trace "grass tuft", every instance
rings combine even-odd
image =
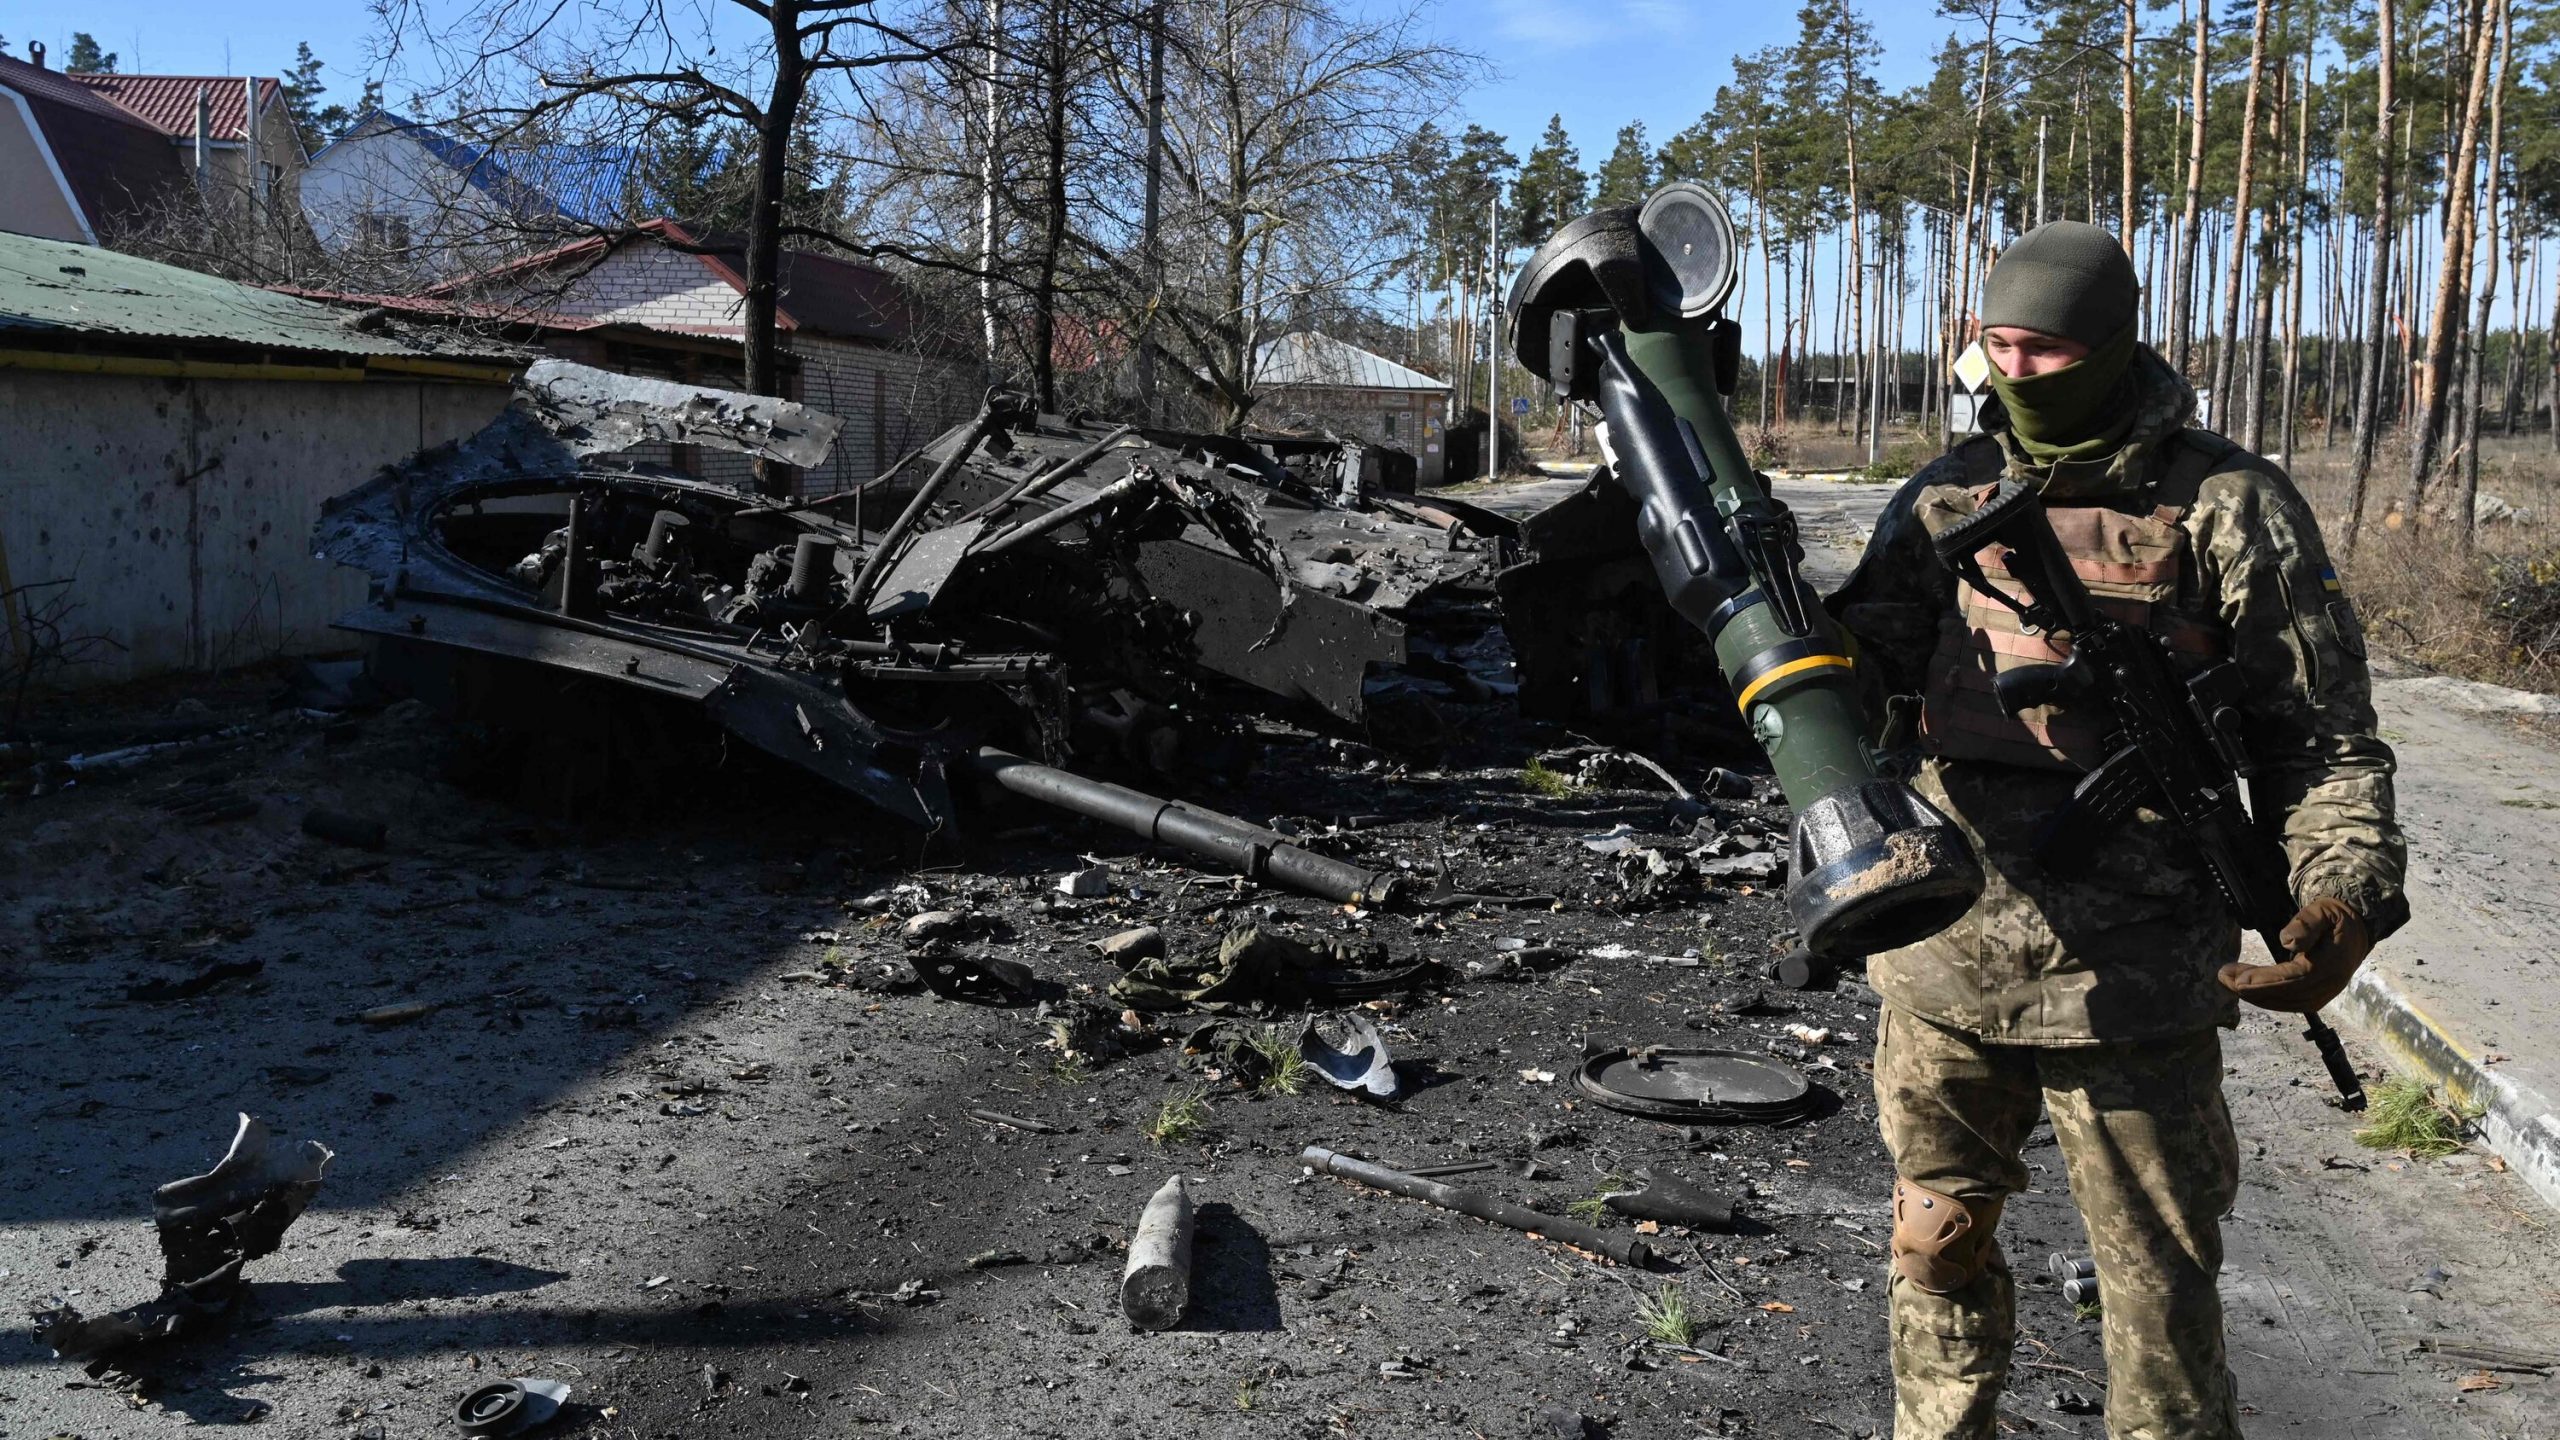
[[[2378,1086],[2373,1093],[2368,1123],[2354,1134],[2357,1142],[2369,1148],[2404,1152],[2416,1158],[2440,1157],[2464,1149],[2462,1135],[2474,1117],[2443,1103],[2426,1083],[2407,1077],[2395,1077]]]
[[[1519,777],[1521,785],[1531,793],[1550,798],[1563,798],[1571,793],[1572,783],[1568,777],[1547,767],[1534,757],[1521,771]]]
[[[1160,1146],[1179,1142],[1197,1135],[1206,1129],[1209,1110],[1204,1091],[1195,1089],[1182,1092],[1166,1099],[1155,1118],[1145,1128],[1144,1132],[1152,1143]]]
[[[1674,1284],[1666,1283],[1650,1295],[1640,1296],[1637,1303],[1637,1316],[1648,1339],[1670,1345],[1689,1347],[1694,1344],[1698,1327],[1686,1304],[1685,1293]]]
[[[1262,1381],[1257,1377],[1249,1377],[1239,1382],[1234,1393],[1234,1401],[1236,1409],[1241,1412],[1251,1412],[1256,1408]]]
[[[1297,1096],[1304,1091],[1311,1069],[1299,1051],[1294,1034],[1277,1025],[1265,1025],[1248,1032],[1247,1042],[1254,1054],[1264,1062],[1267,1072],[1259,1087],[1263,1092]]]
[[[1604,1198],[1607,1194],[1627,1190],[1629,1183],[1626,1176],[1610,1175],[1600,1180],[1590,1194],[1567,1205],[1567,1214],[1587,1224],[1598,1225],[1614,1213],[1607,1206]]]

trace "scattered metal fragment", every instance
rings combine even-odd
[[[555,1418],[572,1391],[569,1384],[540,1376],[498,1380],[478,1387],[462,1396],[456,1405],[455,1422],[463,1435],[473,1437],[504,1437],[527,1432]]]
[[[1030,1258],[1021,1251],[1000,1247],[970,1255],[965,1262],[965,1267],[972,1270],[982,1270],[1030,1264]]]
[[[223,1317],[246,1289],[245,1263],[272,1253],[319,1189],[332,1152],[316,1141],[279,1143],[263,1123],[244,1113],[225,1156],[207,1173],[163,1184],[153,1194],[154,1216],[165,1264],[159,1297],[92,1320],[65,1302],[35,1310],[36,1337],[60,1358],[83,1362],[93,1378],[104,1375],[130,1347],[196,1333]]]
[[[1188,1301],[1194,1230],[1193,1206],[1181,1176],[1170,1177],[1148,1202],[1133,1233],[1120,1288],[1121,1308],[1131,1324],[1142,1330],[1165,1330],[1179,1322]]]
[[[1038,988],[1037,974],[1024,962],[992,955],[945,955],[928,951],[910,957],[909,963],[924,985],[942,998],[983,1004],[1012,1005],[1027,1003]]]
[[[1478,1159],[1410,1169],[1404,1173],[1420,1178],[1443,1178],[1450,1175],[1494,1170],[1500,1167],[1497,1161],[1486,1159]]]
[[[1038,1134],[1054,1134],[1063,1133],[1060,1128],[1042,1121],[1012,1116],[990,1109],[973,1107],[964,1112],[971,1118],[987,1123]]]
[[[1574,1077],[1577,1089],[1600,1104],[1633,1115],[1679,1124],[1783,1121],[1803,1114],[1813,1103],[1813,1087],[1801,1070],[1770,1059],[1724,1049],[1648,1045],[1602,1049],[1590,1046]]]
[[[2434,1354],[2491,1368],[2523,1373],[2549,1374],[2560,1370],[2560,1352],[2533,1350],[2439,1336],[2417,1336],[2407,1342],[2418,1352]]]
[[[1675,1175],[1640,1170],[1635,1178],[1640,1182],[1638,1189],[1609,1191],[1600,1198],[1610,1210],[1636,1218],[1708,1230],[1727,1231],[1734,1227],[1735,1209],[1732,1199],[1710,1192]]]
[[[1642,1267],[1649,1264],[1653,1255],[1643,1240],[1619,1235],[1516,1205],[1476,1190],[1450,1186],[1346,1156],[1323,1147],[1309,1146],[1300,1154],[1301,1163],[1316,1170],[1589,1251],[1630,1266]]]
[[[1354,1012],[1326,1018],[1332,1026],[1348,1033],[1340,1045],[1327,1041],[1316,1017],[1308,1016],[1297,1039],[1298,1052],[1307,1063],[1335,1087],[1392,1102],[1400,1093],[1401,1083],[1384,1042],[1372,1022]]]

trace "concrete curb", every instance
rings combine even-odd
[[[2340,1015],[2380,1045],[2394,1068],[2439,1087],[2453,1104],[2479,1112],[2478,1129],[2481,1138],[2555,1210],[2560,1210],[2560,1119],[2550,1098],[2497,1072],[2371,967],[2365,967],[2334,1006]]]

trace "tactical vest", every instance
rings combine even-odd
[[[2045,502],[2060,547],[2104,613],[2162,636],[2181,670],[2199,667],[2229,653],[2223,628],[2174,608],[2193,571],[2188,534],[2181,523],[2216,462],[2236,448],[2216,435],[2190,430],[2169,445],[2154,483],[2136,494]],[[2069,641],[2021,631],[2018,615],[1959,579],[1955,612],[1942,620],[1923,695],[1919,746],[1925,755],[2076,772],[2093,769],[2108,756],[2112,722],[2101,704],[2033,707],[2013,717],[2001,713],[1992,684],[1998,672],[2026,665],[2060,662],[2069,656]],[[1999,442],[1984,439],[1967,448],[1968,480],[1977,500],[1989,498],[2002,467]],[[1977,552],[1987,579],[2016,595],[2025,591],[2005,567],[2005,551],[1995,544]]]

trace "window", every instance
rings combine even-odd
[[[1382,417],[1382,437],[1391,440],[1398,438],[1399,413],[1395,411],[1386,411]]]
[[[410,247],[411,241],[408,219],[405,215],[364,212],[357,216],[359,244],[366,250],[385,256],[405,256]]]

